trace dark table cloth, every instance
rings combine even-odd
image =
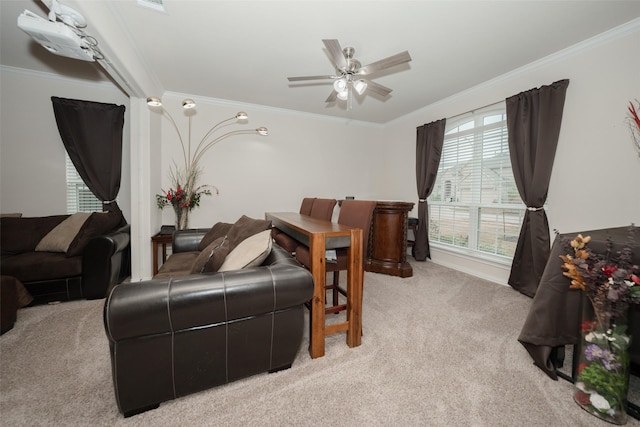
[[[595,253],[605,254],[609,237],[613,243],[613,250],[617,251],[626,244],[632,247],[634,255],[634,263],[640,263],[640,227],[625,226],[623,227],[558,234],[553,243],[550,255],[527,317],[518,339],[530,354],[535,364],[553,379],[558,380],[552,353],[556,347],[578,344],[580,337],[579,322],[580,324],[582,290],[570,290],[570,279],[563,276],[562,261],[560,255],[573,252],[567,250],[566,243],[579,234],[592,237],[587,246]],[[635,348],[640,348],[640,340],[636,339],[631,351],[633,353]],[[630,323],[640,320],[637,315]],[[632,234],[635,241],[628,240]],[[629,233],[632,227],[635,233]],[[631,354],[632,362],[635,354]],[[632,332],[634,328],[631,323]]]

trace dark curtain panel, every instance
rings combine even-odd
[[[550,253],[550,240],[547,216],[543,208],[547,195],[561,124],[566,91],[570,80],[561,80],[550,85],[526,91],[506,99],[507,125],[511,162],[515,180],[520,196],[527,207],[514,256],[510,276],[508,282],[513,288],[528,296],[534,296]]]
[[[125,107],[112,104],[52,97],[53,108],[60,135],[70,158],[84,182],[96,197],[103,202],[103,211],[121,212],[115,200],[120,188],[121,178],[122,148],[122,139]]]
[[[416,155],[416,171],[417,189],[419,198],[418,211],[418,230],[414,245],[414,256],[417,261],[424,261],[430,257],[430,249],[428,235],[428,225],[429,223],[427,198],[432,192],[436,178],[440,160],[443,144],[446,121],[446,119],[441,119],[417,128]]]

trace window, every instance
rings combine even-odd
[[[478,112],[447,124],[439,168],[433,192],[429,198],[429,237],[431,242],[460,248],[470,253],[512,258],[514,253],[526,207],[519,196],[511,168],[508,143],[505,106],[502,102],[488,110]]]
[[[67,200],[67,213],[72,214],[78,212],[100,212],[103,210],[101,201],[97,199],[85,184],[67,154],[65,152],[66,164]]]

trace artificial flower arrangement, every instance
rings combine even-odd
[[[220,192],[215,186],[209,185],[203,185],[193,188],[199,174],[199,169],[188,179],[184,180],[185,186],[181,185],[179,170],[177,168],[169,172],[172,184],[175,188],[171,188],[167,191],[163,190],[163,194],[156,194],[157,208],[162,209],[166,206],[171,205],[175,208],[183,209],[185,208],[189,210],[199,206],[201,195],[212,195],[212,188],[217,196]]]
[[[569,288],[582,290],[588,298],[593,308],[595,318],[582,321],[581,328],[583,339],[583,352],[577,369],[576,392],[574,398],[579,405],[590,412],[608,421],[621,424],[626,422],[626,396],[628,387],[629,347],[631,338],[627,332],[626,315],[629,304],[640,304],[640,267],[633,264],[631,247],[626,246],[614,254],[612,248],[612,242],[608,241],[608,248],[604,255],[595,254],[586,246],[592,238],[579,235],[569,243],[574,253],[562,255],[564,275],[572,280]],[[631,232],[633,238],[633,226]]]
[[[156,194],[156,200],[158,208],[162,209],[166,206],[171,205],[176,215],[176,225],[177,229],[183,229],[187,228],[188,222],[188,212],[200,205],[200,200],[202,195],[212,195],[212,189],[217,196],[220,193],[216,186],[208,185],[195,186],[200,173],[200,168],[191,169],[190,175],[180,170],[174,162],[174,166],[170,171],[170,179],[173,187],[166,191],[163,189],[163,194]]]

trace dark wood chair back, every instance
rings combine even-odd
[[[314,200],[313,205],[311,211],[309,215],[315,218],[324,220],[331,221],[332,219],[334,208],[337,203],[337,199],[328,199],[318,198]]]

